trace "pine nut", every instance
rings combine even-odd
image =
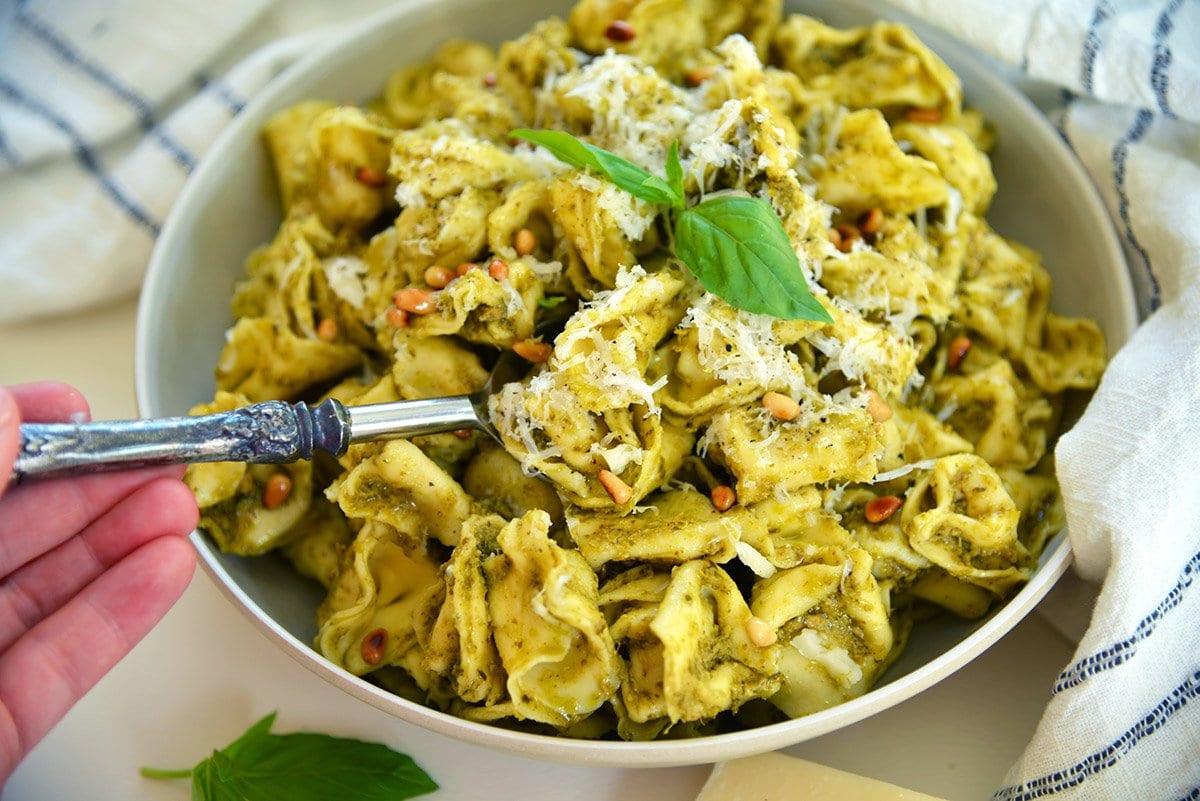
[[[361,166],[357,168],[355,175],[357,181],[366,185],[375,187],[384,186],[387,182],[387,175],[372,167],[366,166]]]
[[[543,363],[549,360],[552,353],[552,347],[547,343],[541,342],[534,340],[528,339],[514,343],[512,349],[517,355],[533,363]]]
[[[500,259],[493,259],[488,265],[488,272],[491,277],[498,281],[503,281],[508,277],[509,271],[507,263]]]
[[[536,250],[538,243],[535,234],[529,228],[522,228],[515,233],[513,244],[514,248],[519,256],[526,256],[531,254]]]
[[[873,207],[861,215],[858,221],[858,228],[864,234],[870,235],[878,232],[882,225],[885,219],[882,210],[878,207]]]
[[[972,346],[972,340],[966,336],[959,336],[950,342],[947,352],[947,365],[949,369],[956,369],[968,353]]]
[[[688,86],[696,87],[708,80],[715,74],[715,67],[711,66],[700,66],[692,69],[687,72],[685,76],[685,81]]]
[[[431,266],[424,273],[424,280],[430,286],[436,289],[441,289],[447,286],[456,276],[455,272],[448,267],[440,266]]]
[[[454,436],[462,440],[468,440],[472,437],[472,433],[470,429],[460,429],[453,431]]]
[[[407,327],[409,322],[409,316],[407,312],[394,306],[387,310],[385,314],[385,318],[388,324],[392,327],[398,329]]]
[[[598,473],[597,478],[615,504],[622,505],[629,501],[633,494],[632,490],[625,482],[612,472],[606,469],[601,469]]]
[[[867,389],[866,394],[867,398],[866,403],[866,409],[869,415],[877,422],[881,423],[888,420],[893,416],[893,412],[890,406],[879,393],[872,389]]]
[[[777,631],[766,621],[756,616],[753,616],[748,619],[745,627],[748,638],[752,644],[761,647],[767,647],[776,643],[778,639]]]
[[[459,264],[455,271],[457,277],[461,277],[471,270],[480,268],[478,264],[471,262],[465,262],[460,264]]]
[[[606,27],[605,32],[605,36],[612,41],[624,43],[630,41],[636,37],[636,30],[627,22],[623,20],[615,20]]]
[[[497,82],[497,75],[493,72],[487,72],[482,77],[482,82],[485,87],[492,88],[496,86]]]
[[[266,509],[275,509],[283,505],[287,501],[293,486],[292,478],[285,472],[276,472],[269,477],[264,488],[262,502]]]
[[[853,248],[854,242],[862,238],[861,233],[857,227],[846,224],[835,226],[835,230],[839,238],[836,246],[838,250],[844,253],[849,253]]]
[[[432,291],[411,288],[397,291],[393,297],[396,307],[411,314],[425,315],[437,311],[437,302]]]
[[[378,628],[365,635],[361,645],[361,654],[363,661],[370,665],[380,664],[384,656],[387,639],[387,631],[383,628]]]
[[[928,123],[937,123],[942,121],[942,113],[939,109],[933,108],[912,108],[906,112],[905,117],[908,121]]]
[[[736,501],[736,494],[734,490],[727,485],[720,485],[713,488],[710,493],[710,499],[715,509],[720,512],[726,511],[733,506]]]
[[[784,421],[794,420],[800,415],[801,409],[800,404],[790,397],[774,391],[765,393],[762,399],[762,404],[774,418]]]
[[[865,505],[864,514],[867,521],[874,524],[880,523],[891,517],[903,504],[902,499],[897,496],[882,496],[871,500]]]
[[[332,318],[324,318],[318,324],[316,330],[316,335],[319,340],[326,342],[331,342],[335,340],[338,334],[339,328],[336,320]]]

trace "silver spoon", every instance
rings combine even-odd
[[[501,355],[482,389],[473,394],[353,406],[329,398],[313,408],[303,402],[266,401],[219,413],[200,416],[75,423],[33,423],[20,425],[20,443],[13,471],[13,484],[36,478],[51,478],[165,465],[225,461],[257,463],[285,463],[312,458],[319,450],[340,457],[351,444],[382,439],[403,438],[466,429],[478,429],[501,441],[488,416],[488,398],[504,384],[519,379],[530,365],[510,350]],[[547,338],[565,322],[567,313],[550,313],[534,332]]]

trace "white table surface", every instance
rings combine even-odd
[[[260,717],[277,709],[276,731],[316,731],[384,742],[413,756],[443,786],[431,799],[469,799],[672,801],[694,798],[709,768],[622,770],[543,763],[462,744],[394,719],[341,693],[276,648],[222,595],[204,571],[199,569],[185,595],[155,630],[80,702],[20,766],[3,793],[3,801],[51,801],[57,799],[180,801],[191,797],[187,782],[156,782],[140,778],[138,766],[187,767],[229,742]],[[1053,679],[1074,651],[1071,640],[1036,612],[970,665],[913,699],[848,728],[789,749],[795,755],[953,800],[987,799],[1034,730]],[[0,383],[54,378],[75,384],[89,397],[95,419],[136,417],[133,384],[134,301],[97,311],[0,329]],[[1038,610],[1053,602],[1058,612],[1065,597],[1089,601],[1089,590],[1069,576]]]

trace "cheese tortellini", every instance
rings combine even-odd
[[[344,456],[285,466],[201,465],[188,471],[207,532],[224,551],[252,557],[274,550],[325,590],[314,647],[340,667],[464,718],[568,736],[642,739],[696,735],[804,715],[866,693],[901,653],[912,625],[936,610],[978,618],[1027,580],[1063,520],[1051,455],[1067,392],[1095,388],[1107,359],[1098,326],[1050,312],[1050,278],[1037,253],[991,229],[985,215],[997,188],[988,153],[998,133],[965,100],[956,75],[905,27],[885,22],[842,31],[800,14],[784,18],[778,0],[580,0],[565,18],[544,20],[500,47],[456,40],[387,79],[380,98],[361,107],[311,99],[276,114],[264,129],[285,215],[274,239],[250,256],[231,303],[235,319],[216,369],[216,398],[195,411],[216,411],[270,398],[362,404],[478,392],[498,358],[522,358],[523,377],[494,389],[489,410],[499,441],[470,430],[353,446]],[[706,291],[672,252],[671,211],[632,196],[597,174],[569,166],[508,134],[517,126],[563,130],[664,177],[667,154],[677,144],[688,203],[722,193],[766,199],[780,218],[810,289],[832,322],[773,319]],[[542,338],[537,323],[565,308],[565,328]]]

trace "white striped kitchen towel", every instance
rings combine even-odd
[[[1058,444],[1057,462],[1078,573],[1103,584],[1090,623],[1073,658],[1048,691],[1048,704],[1035,736],[994,797],[995,801],[1030,801],[1034,798],[1200,800],[1200,0],[1129,1],[1107,0],[958,0],[889,0],[895,5],[927,20],[1035,78],[1061,87],[1057,103],[1045,109],[1090,173],[1123,240],[1145,322],[1113,361],[1085,416]]]
[[[249,98],[285,67],[345,23],[339,11],[361,10],[362,0],[336,4],[290,0],[287,14],[271,12],[274,0],[108,0],[96,3],[73,0],[17,0],[0,3],[0,287],[0,323],[73,310],[132,295],[139,288],[153,243],[171,205],[200,156]]]

